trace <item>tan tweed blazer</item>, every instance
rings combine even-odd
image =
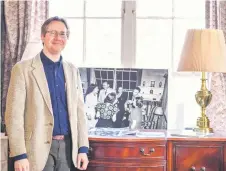
[[[20,62],[15,65],[12,70],[9,88],[7,98],[5,118],[7,133],[9,138],[10,154],[11,157],[26,153],[27,153],[31,171],[42,171],[46,163],[51,146],[54,121],[50,95],[44,70],[39,53],[35,58]],[[89,147],[88,138],[88,134],[84,109],[84,104],[80,78],[78,70],[71,64],[63,61],[63,66],[66,82],[67,102],[72,135],[73,149],[73,161],[76,167],[77,165],[77,161],[78,147],[85,146]]]

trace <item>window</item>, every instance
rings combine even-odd
[[[105,82],[107,81],[112,89],[114,87],[113,83],[114,85],[114,74],[115,70],[111,68],[107,69],[109,68],[97,68],[95,69],[94,69],[96,81],[97,81],[97,85],[102,85],[104,81]]]
[[[172,68],[175,72],[180,58],[180,53],[182,48],[185,35],[187,29],[192,28],[205,28],[205,0],[166,0],[153,1],[147,0],[136,0],[136,13],[137,31],[136,40],[137,38],[136,47],[136,65],[139,67],[164,68]]]
[[[94,71],[95,73],[95,77],[98,85],[102,85],[102,83],[106,81],[111,85],[109,86],[115,89],[118,87],[122,87],[124,90],[125,91],[132,91],[138,84],[137,85],[138,70],[134,69],[122,69],[104,68],[95,68]]]
[[[139,70],[137,69],[126,69],[120,68],[122,69],[104,68],[94,68],[95,76],[97,85],[101,85],[106,81],[109,83],[110,87],[116,90],[118,86],[119,87],[122,87],[125,93],[126,91],[127,93],[127,98],[131,98],[132,96],[132,92],[138,85],[139,75],[138,77]]]
[[[122,2],[119,0],[110,1],[98,0],[69,0],[65,1],[59,0],[51,0],[49,5],[50,9],[49,17],[57,15],[66,18],[69,24],[71,34],[67,45],[63,53],[65,59],[73,63],[78,66],[101,67],[109,67],[113,66],[115,67],[121,64],[121,11]]]
[[[138,71],[134,69],[117,69],[116,72],[116,79],[117,87],[121,87],[126,91],[131,91],[138,85],[137,83]]]
[[[132,1],[110,0],[75,0],[68,0],[66,1],[56,0],[50,2],[50,16],[58,15],[66,18],[71,28],[71,34],[68,45],[64,50],[65,58],[70,61],[79,66],[102,67],[116,67],[121,66],[121,62],[124,58],[127,61],[135,61],[134,65],[138,68],[142,67],[156,69],[166,69],[171,68],[176,71],[185,34],[188,28],[205,28],[205,0],[161,0],[157,1],[143,0]],[[66,8],[61,8],[62,5]]]

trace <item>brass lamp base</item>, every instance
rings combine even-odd
[[[197,120],[197,128],[194,129],[195,132],[208,133],[213,133],[213,129],[211,128],[210,127],[210,122],[207,116],[206,115],[206,108],[210,103],[212,98],[212,94],[211,93],[206,87],[206,81],[205,74],[206,73],[202,72],[202,77],[201,82],[202,80],[201,90],[197,92],[195,96],[196,100],[196,102],[200,105],[201,109],[201,118],[200,116]]]
[[[205,117],[199,117],[197,120],[197,124],[198,128],[194,128],[195,133],[196,132],[205,133],[213,133],[213,129],[209,127],[209,125],[210,121],[209,121],[208,117],[204,116]]]
[[[195,132],[202,133],[206,133],[204,134],[208,133],[206,134],[210,133],[213,133],[213,129],[211,128],[194,128],[193,131]]]

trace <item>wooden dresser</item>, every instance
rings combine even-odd
[[[207,138],[185,138],[168,136],[168,132],[166,132],[166,137],[162,138],[139,138],[135,137],[117,138],[91,137],[89,138],[90,142],[89,163],[88,171],[226,171],[226,136],[218,135],[217,134]]]
[[[217,137],[205,138],[172,138],[168,138],[168,148],[167,146],[168,151],[167,160],[168,158],[167,165],[167,171],[226,171],[226,137],[216,136]]]
[[[164,139],[141,139],[137,138],[131,139],[133,138],[127,139],[112,139],[90,138],[90,161],[88,171],[125,171],[129,170],[130,171],[134,170],[144,171],[148,170],[155,171],[166,171],[167,163],[166,164],[167,150],[167,141]]]
[[[108,137],[110,138],[102,137],[89,137],[90,144],[89,155],[89,165],[86,171],[226,171],[226,135],[216,134],[210,137],[198,138],[170,136],[170,132],[168,130],[163,138],[139,138],[134,136],[121,138]],[[8,141],[7,137],[3,136],[1,138],[1,171],[7,171],[8,147]]]
[[[6,136],[2,136],[1,134],[1,171],[8,171],[8,138]]]

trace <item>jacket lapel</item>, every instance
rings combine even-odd
[[[73,71],[69,64],[63,61],[62,60],[63,66],[63,67],[65,78],[65,87],[67,98],[67,104],[69,117],[71,116],[72,112],[72,98],[73,94],[72,89],[74,77],[73,79]]]
[[[34,68],[33,71],[32,70],[35,79],[42,94],[44,100],[47,105],[48,108],[51,114],[53,115],[53,113],[51,101],[50,94],[47,81],[43,65],[42,64],[40,57],[40,54],[38,54],[33,60],[32,67]]]

